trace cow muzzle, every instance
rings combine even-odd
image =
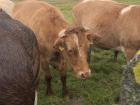
[[[79,72],[77,76],[79,76],[77,77],[83,80],[86,80],[89,76],[90,78],[91,72],[91,70],[89,70],[85,72]]]

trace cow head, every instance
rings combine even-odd
[[[73,70],[77,77],[82,78],[80,79],[85,79],[90,76],[91,70],[90,72],[89,66],[87,60],[87,52],[90,44],[87,36],[89,35],[87,33],[86,35],[86,30],[84,28],[78,27],[76,28],[72,28],[65,30],[61,31],[59,35],[59,37],[56,41],[54,47],[62,53],[73,69]]]

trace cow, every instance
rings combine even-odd
[[[74,13],[74,24],[79,26],[79,25],[84,27],[90,29],[90,30],[94,30],[92,29],[94,26],[92,27],[92,25],[91,25],[92,23],[88,23],[92,21],[92,18],[93,18],[94,14],[92,11],[89,11],[92,12],[91,14],[89,13],[91,15],[91,17],[88,17],[88,16],[83,19],[83,20],[81,15],[83,15],[84,16],[85,12],[87,12],[86,10],[84,12],[82,10],[78,10],[78,9],[81,9],[82,5],[86,5],[87,2],[93,2],[94,0],[84,0],[78,4],[78,5],[74,6],[74,8],[73,8],[73,13]],[[118,54],[120,53],[121,49],[120,48],[111,48],[109,47],[109,48],[103,45],[102,47],[101,45],[98,44],[96,44],[96,47],[102,48],[100,49],[109,50],[111,49],[114,50],[114,60],[116,62],[118,61]],[[92,43],[88,53],[88,61],[90,63],[91,60],[90,60],[91,51],[92,51],[93,47],[95,47],[95,46],[92,46]],[[101,1],[111,1],[111,0],[101,0]],[[90,24],[90,27],[85,27],[85,26],[88,26],[88,24]],[[78,16],[82,12],[82,14],[80,15],[81,17]],[[90,6],[88,7],[90,9],[92,8]],[[84,6],[83,8],[85,8]],[[98,12],[101,13],[99,11]],[[87,15],[88,13],[86,13]],[[90,18],[90,20],[88,20]],[[84,24],[82,22],[84,22]],[[85,26],[82,25],[85,25]],[[86,22],[88,22],[86,23]],[[97,0],[96,1],[97,1]],[[99,0],[100,1],[100,0]],[[85,3],[85,4],[84,3]],[[88,4],[87,5],[88,5]],[[93,16],[92,16],[93,15]],[[80,19],[80,20],[79,19]]]
[[[14,6],[14,2],[13,2],[10,0],[0,0],[0,8],[2,8],[5,12],[11,16],[12,16],[12,10]]]
[[[89,45],[89,41],[86,34],[87,32],[88,31],[81,27],[69,27],[62,13],[55,7],[43,1],[39,0],[33,0],[29,1],[24,1],[17,4],[15,6],[13,10],[13,17],[32,29],[36,34],[38,40],[41,56],[40,54],[41,64],[41,68],[44,72],[45,73],[46,87],[46,95],[50,95],[54,92],[52,92],[51,83],[52,77],[50,71],[49,65],[51,65],[59,71],[61,77],[62,87],[62,95],[65,97],[69,96],[68,95],[68,90],[66,84],[66,68],[68,63],[72,68],[74,72],[75,76],[81,79],[87,79],[90,75],[90,69],[86,59],[87,59],[87,55],[86,55]],[[83,34],[83,36],[79,35]]]
[[[33,32],[28,28],[24,25],[18,21],[14,20],[6,13],[1,9],[0,12],[0,61],[0,105],[36,105],[37,99],[37,92],[39,77],[38,78],[40,58],[39,53],[39,48],[37,42],[37,40]]]
[[[110,0],[84,0],[78,4],[73,8],[74,18],[75,21],[74,22],[76,26],[82,26],[85,28],[90,30],[92,35],[93,32],[95,34],[90,36],[93,36],[88,38],[93,40],[93,44],[99,47],[104,49],[108,49],[121,48],[125,54],[128,62],[131,58],[132,58],[140,47],[140,43],[139,45],[140,39],[139,23],[140,21],[140,6],[136,5],[129,5],[120,3]]]

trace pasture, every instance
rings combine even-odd
[[[119,95],[121,87],[121,76],[123,69],[123,65],[126,63],[125,58],[122,52],[119,56],[118,61],[117,63],[113,61],[114,54],[113,51],[107,51],[99,49],[94,49],[94,54],[92,53],[90,66],[92,71],[92,75],[91,76],[88,80],[84,81],[78,80],[74,77],[70,67],[67,73],[68,77],[67,80],[67,84],[69,88],[69,99],[63,99],[61,93],[61,83],[59,78],[59,74],[56,69],[54,71],[52,67],[52,74],[54,78],[53,77],[52,85],[54,93],[54,95],[49,97],[45,97],[45,84],[43,76],[42,75],[41,81],[39,94],[39,98],[38,105],[117,105],[117,98]],[[72,8],[79,0],[45,0],[55,6],[56,6],[64,13],[65,17],[70,24],[72,23]],[[116,1],[132,4],[140,4],[140,0],[118,0]],[[12,0],[16,2],[22,1],[20,0]]]

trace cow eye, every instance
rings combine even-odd
[[[70,49],[72,50],[68,50],[69,55],[73,55],[77,56],[78,52],[78,50],[74,49]]]
[[[68,49],[68,54],[71,55],[76,55],[76,51],[74,49],[70,49],[69,51]]]
[[[67,51],[69,52],[67,53],[72,54],[73,52],[73,50],[71,49]]]

